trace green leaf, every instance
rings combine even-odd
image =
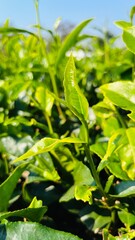
[[[2,240],[6,239],[7,240],[11,240],[15,239],[20,240],[27,240],[25,239],[34,240],[44,240],[42,239],[49,240],[79,240],[80,238],[69,233],[64,232],[52,229],[48,227],[42,225],[38,223],[31,223],[25,222],[27,223],[21,222],[10,222],[5,225],[3,224],[0,225],[0,239]]]
[[[68,190],[61,198],[60,201],[68,201],[74,198],[74,196],[77,200],[81,200],[85,202],[87,201],[90,203],[92,203],[92,191],[94,191],[96,190],[96,186],[94,186],[94,180],[90,172],[90,171],[87,166],[86,166],[81,162],[77,161],[72,174],[74,179],[74,185],[70,188]]]
[[[76,71],[73,56],[71,55],[66,66],[64,77],[64,87],[65,99],[69,108],[80,120],[83,123],[88,121],[88,107],[89,107],[87,99],[85,97],[80,89],[76,80]]]
[[[128,197],[135,196],[135,181],[130,181],[131,180],[127,181],[121,181],[119,184],[115,185],[114,190],[115,195],[110,195],[113,197],[119,198],[123,198]]]
[[[39,86],[36,90],[35,96],[37,100],[40,105],[41,109],[49,115],[47,116],[51,116],[51,110],[53,105],[54,99],[54,98],[45,87],[41,86]]]
[[[119,28],[123,29],[127,29],[127,28],[132,26],[131,22],[121,21],[116,21],[115,23]]]
[[[124,30],[123,33],[122,38],[123,36],[123,40],[127,47],[129,51],[130,51],[135,54],[135,44],[134,46],[135,38],[135,26],[131,26],[133,27],[130,27]]]
[[[9,201],[14,190],[17,184],[18,180],[21,176],[21,175],[26,168],[28,164],[29,163],[25,164],[27,163],[23,164],[22,164],[15,169],[12,173],[0,186],[0,211],[3,212],[1,211],[6,211],[8,207]]]
[[[135,6],[133,6],[130,11],[130,17],[131,23],[133,20],[133,18],[135,14]]]
[[[44,138],[40,140],[29,150],[21,156],[17,158],[13,161],[13,163],[24,160],[28,158],[32,157],[38,154],[44,153],[52,150],[60,144],[62,143],[66,144],[64,143],[84,143],[84,141],[83,141],[78,138],[73,138],[67,137],[69,138],[58,139],[48,138]]]
[[[135,83],[130,81],[119,81],[117,82],[106,84],[100,87],[100,89],[103,93],[112,103],[121,108],[126,110],[130,110],[132,112],[132,116],[130,113],[129,116],[129,117],[133,117],[135,115],[133,115],[135,111]]]
[[[115,236],[115,237],[110,234],[108,229],[103,229],[103,239],[106,240],[129,240],[134,239],[135,235],[135,231],[134,230],[130,230],[132,231],[124,234],[119,234],[119,236]]]
[[[37,199],[38,198],[34,197],[30,205],[29,204],[29,208],[38,208],[42,207],[42,201],[41,200],[37,200]]]
[[[104,191],[107,193],[108,193],[113,183],[114,179],[114,175],[110,175],[108,178],[107,182],[106,183]]]
[[[80,219],[87,227],[89,229],[95,232],[99,232],[99,230],[103,228],[108,224],[112,221],[111,220],[110,211],[107,209],[103,209],[94,204],[90,205],[88,205],[81,210],[79,214],[80,215]]]
[[[122,211],[118,211],[118,214],[119,218],[124,225],[129,228],[130,227],[135,224],[135,215],[131,213],[126,210],[123,209]]]
[[[80,185],[79,187],[79,185],[75,187],[75,198],[78,200],[82,200],[84,202],[89,202],[87,203],[92,204],[93,202],[92,195],[92,191],[94,191],[98,188],[96,186]]]
[[[131,127],[133,128],[124,129],[120,129],[115,132],[109,140],[108,145],[108,147],[106,153],[104,157],[100,163],[98,167],[98,169],[100,172],[102,168],[106,166],[107,166],[112,173],[116,176],[124,180],[129,179],[135,180],[135,170],[134,172],[135,166],[135,139],[134,141],[135,128]]]
[[[135,38],[135,26],[132,26],[132,23],[130,22],[121,21],[117,21],[119,22],[116,22],[116,25],[124,30],[123,31],[122,37],[124,42],[129,50],[130,51],[134,53],[135,55],[135,44],[134,46]],[[131,21],[133,20],[133,16],[135,11],[135,7],[133,7],[130,13],[130,15]]]
[[[87,24],[93,20],[94,19],[90,19],[86,20],[82,22],[74,29],[71,32],[66,38],[63,43],[58,53],[58,55],[56,61],[56,68],[57,68],[59,64],[63,59],[63,56],[64,58],[66,52],[73,46],[74,46],[77,40],[80,33]]]
[[[19,217],[26,218],[31,221],[39,222],[40,221],[47,210],[47,207],[46,206],[42,206],[42,202],[41,200],[37,200],[36,197],[32,200],[32,201],[28,208],[23,209],[10,212],[8,212],[0,213],[0,220],[1,220],[11,217]]]
[[[26,34],[26,33],[34,36],[34,37],[38,38],[38,36],[32,32],[27,30],[17,28],[11,27],[1,27],[0,29],[0,33],[3,34],[16,33],[14,34],[18,33],[22,33]]]

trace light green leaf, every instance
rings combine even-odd
[[[133,18],[135,14],[135,6],[133,6],[130,11],[130,17],[131,23],[133,20]]]
[[[82,200],[84,202],[88,202],[90,204],[94,203],[93,202],[92,196],[92,192],[96,190],[97,188],[96,186],[80,185],[79,185],[75,187],[75,198],[78,200]]]
[[[128,117],[134,117],[135,107],[135,83],[130,81],[119,81],[117,82],[106,84],[100,87],[100,89],[103,93],[112,103],[121,108],[127,110],[129,110],[133,113],[128,115],[130,116]]]
[[[54,98],[45,87],[41,86],[39,86],[36,91],[35,96],[37,100],[40,105],[41,109],[49,115],[47,116],[51,116],[51,110],[53,105],[54,99]]]
[[[135,43],[134,45],[135,39],[135,26],[131,26],[133,27],[130,27],[124,30],[123,33],[122,38],[123,36],[123,40],[126,45],[128,49],[129,50],[135,54]]]
[[[119,218],[124,225],[128,227],[130,227],[135,224],[135,215],[123,209],[122,211],[118,211],[118,214]]]
[[[61,202],[64,201],[68,201],[74,198],[74,197],[78,200],[87,201],[90,203],[92,203],[92,198],[91,194],[96,188],[96,186],[94,186],[94,180],[92,176],[88,167],[81,162],[77,161],[72,174],[74,179],[74,185],[70,188],[68,190],[62,197],[60,200]]]
[[[17,184],[18,180],[21,176],[21,175],[26,168],[28,164],[29,163],[25,164],[27,163],[23,164],[22,164],[15,169],[12,173],[0,186],[0,211],[3,212],[1,211],[6,211],[8,207],[9,201],[14,190]]]
[[[63,56],[64,58],[66,52],[75,44],[80,33],[87,24],[93,20],[92,18],[87,20],[86,20],[82,22],[74,29],[71,32],[66,38],[63,43],[58,53],[58,55],[56,61],[56,68],[57,68],[59,64],[63,59]]]
[[[66,66],[64,77],[64,89],[65,97],[67,104],[70,109],[80,120],[83,123],[88,121],[88,107],[89,107],[87,99],[85,97],[80,89],[76,80],[76,71],[73,56],[71,55]]]
[[[29,208],[38,208],[42,207],[42,201],[41,200],[37,200],[37,198],[35,196],[29,206]]]
[[[70,138],[57,139],[49,138],[44,138],[40,140],[29,150],[21,156],[17,158],[13,161],[13,163],[24,160],[28,158],[32,157],[38,154],[44,153],[52,150],[60,144],[63,143],[63,144],[68,143],[84,143],[84,141],[83,141],[78,138],[72,138],[68,137]]]
[[[42,239],[49,240],[79,240],[80,238],[69,233],[64,232],[52,229],[48,227],[42,225],[38,223],[18,222],[10,222],[5,225],[3,224],[0,225],[0,239],[2,240],[6,239],[7,240],[11,240],[15,239],[20,240],[27,240],[25,239],[34,240],[44,240]]]
[[[124,234],[119,234],[119,236],[113,236],[110,234],[108,229],[103,229],[103,239],[106,240],[130,240],[134,239],[135,235],[135,231],[134,230],[130,230],[132,231]]]
[[[116,21],[115,23],[119,28],[123,29],[127,29],[127,28],[132,26],[131,22],[121,21]]]
[[[135,38],[135,27],[134,25],[133,27],[131,22],[120,21],[116,22],[116,25],[124,30],[123,31],[122,37],[124,42],[129,50],[135,54],[135,44],[134,46]],[[131,21],[132,21],[135,9],[133,8],[135,7],[133,7],[130,14]]]
[[[108,193],[113,183],[114,179],[114,175],[111,175],[109,176],[104,189],[105,192]]]
[[[119,165],[119,177],[123,179],[124,175],[123,176],[124,172],[130,179],[135,180],[135,137],[134,139],[135,132],[135,128],[131,127],[132,128],[124,129],[120,129],[116,131],[114,135],[113,134],[109,141],[107,150],[105,155],[100,164],[98,168],[101,170],[101,167],[104,162],[105,162],[107,167],[109,167],[110,171],[114,173],[114,169],[117,170]],[[115,162],[115,159],[118,164],[116,169],[116,165],[112,163]],[[121,167],[121,171],[120,169]]]

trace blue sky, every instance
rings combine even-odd
[[[95,17],[94,21],[89,25],[89,31],[93,27],[98,26],[96,27],[106,28],[111,30],[117,34],[121,31],[113,24],[114,21],[119,20],[129,20],[129,16],[130,8],[135,4],[135,0],[39,0],[40,17],[43,27],[47,28],[52,29],[55,21],[58,17],[62,17],[62,21],[68,21],[72,23],[77,24],[84,20],[88,18]],[[0,0],[0,24],[3,24],[6,19],[9,18],[11,23],[15,26],[21,28],[27,28],[34,24],[35,24],[36,19],[35,15],[34,2],[33,0]]]

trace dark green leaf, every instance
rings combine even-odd
[[[17,184],[18,180],[21,176],[21,175],[26,168],[28,164],[29,163],[24,163],[26,164],[22,164],[15,169],[11,174],[0,186],[0,211],[3,212],[1,211],[6,211],[8,207],[9,201],[14,190]]]
[[[25,222],[27,223],[21,222],[13,222],[15,223],[10,222],[12,223],[8,223],[5,225],[0,225],[0,232],[1,240],[5,240],[3,239],[10,240],[16,239],[19,240],[24,240],[28,239],[31,240],[41,240],[45,239],[46,240],[79,240],[80,238],[69,233],[63,232],[62,231],[54,230],[45,226],[40,225],[42,224],[36,223],[31,223]]]

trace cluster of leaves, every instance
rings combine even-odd
[[[120,21],[116,23],[123,31],[123,39],[128,49],[117,47],[115,43],[117,38],[108,33],[103,34],[102,38],[80,34],[86,25],[90,23],[92,19],[85,20],[72,30],[62,42],[57,30],[60,19],[56,21],[53,31],[43,29],[38,21],[36,26],[38,34],[31,32],[10,27],[8,20],[0,30],[0,56],[1,60],[0,71],[0,194],[0,239],[13,239],[16,235],[18,239],[74,239],[91,239],[97,235],[97,239],[133,239],[135,235],[135,198],[135,142],[134,138],[135,128],[135,65],[134,50],[135,33],[133,23],[135,8],[133,7],[130,14],[130,22]],[[49,41],[44,39],[43,34],[47,31],[50,35]],[[36,7],[38,16],[38,7],[37,0]]]

